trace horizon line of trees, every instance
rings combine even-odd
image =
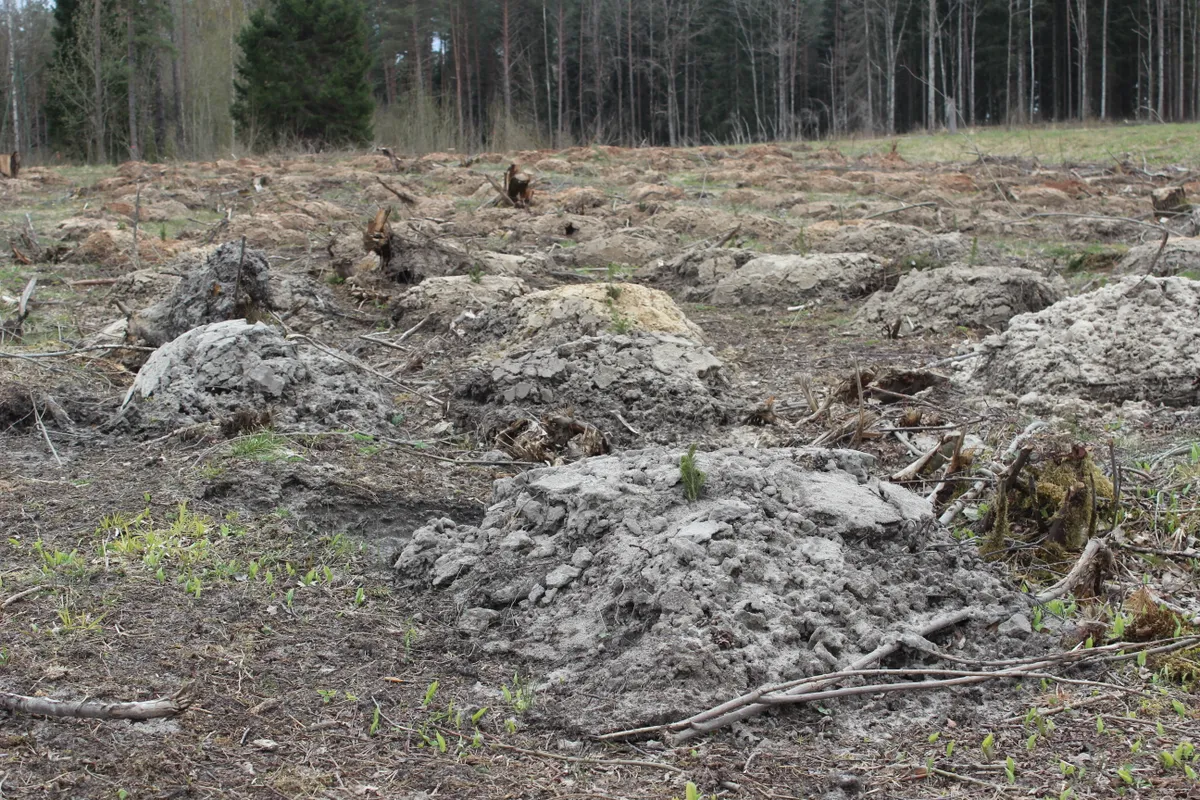
[[[332,3],[362,22],[364,52],[340,53],[365,69],[374,108],[374,140],[408,151],[559,147],[581,142],[668,145],[727,143],[1053,121],[1130,119],[1160,121],[1200,119],[1200,0],[506,0],[287,0],[300,13],[325,14]],[[35,161],[209,158],[262,142],[317,147],[335,143],[313,135],[256,137],[235,121],[240,66],[266,71],[259,54],[242,52],[243,32],[259,8],[269,11],[282,0],[2,0],[0,63],[5,66],[0,144]],[[368,125],[354,127],[360,140],[371,134]]]

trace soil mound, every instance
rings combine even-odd
[[[973,375],[989,389],[1004,389],[1020,395],[1033,391],[1115,403],[1131,400],[1145,400],[1173,406],[1200,405],[1200,282],[1178,277],[1164,278],[1126,278],[1087,294],[1065,299],[1039,312],[1013,317],[1006,332],[983,341],[984,354]]]
[[[900,633],[910,632],[949,610],[974,609],[980,619],[998,619],[1013,595],[967,548],[925,546],[952,542],[934,526],[930,505],[905,489],[868,478],[869,455],[851,451],[811,449],[723,450],[696,456],[708,479],[698,502],[686,502],[681,488],[678,450],[655,448],[590,459],[567,466],[536,469],[496,483],[489,513],[477,528],[439,519],[417,530],[394,564],[403,582],[450,595],[462,614],[457,623],[487,655],[508,657],[539,681],[539,709],[586,733],[673,720],[763,685],[835,670]],[[983,631],[967,638],[973,648],[987,649],[997,636]]]
[[[704,339],[702,330],[688,319],[683,312],[665,292],[635,284],[621,283],[593,283],[563,286],[526,295],[513,300],[512,312],[517,318],[517,334],[525,339],[551,330],[585,336],[593,336],[606,331],[625,333],[638,331],[666,333],[700,342]]]
[[[1133,247],[1118,263],[1115,269],[1118,274],[1169,276],[1187,273],[1200,277],[1200,238],[1171,238],[1164,247],[1161,242],[1151,242]]]
[[[352,356],[286,339],[272,327],[239,319],[212,323],[195,328],[156,350],[140,370],[123,403],[122,414],[127,423],[140,430],[172,429],[202,422],[219,422],[237,413],[269,411],[272,424],[279,429],[314,430],[340,427],[373,430],[385,423],[392,411],[391,399]]]
[[[715,247],[688,251],[671,257],[655,260],[636,272],[637,279],[678,292],[684,301],[699,302],[706,301],[711,295],[714,285],[761,254],[755,250]]]
[[[866,295],[878,288],[882,280],[883,265],[879,259],[864,253],[838,253],[806,256],[769,255],[756,258],[719,281],[712,291],[711,302],[718,305],[792,305],[817,300],[842,300]]]
[[[576,266],[593,266],[604,267],[614,263],[640,266],[650,260],[667,252],[673,244],[676,237],[654,228],[630,228],[601,235],[563,252],[562,256]]]
[[[576,338],[566,330],[558,345],[546,341],[555,337],[546,333],[529,343],[511,348],[500,357],[469,371],[453,391],[457,399],[453,408],[463,426],[474,429],[480,437],[488,441],[518,419],[527,419],[562,409],[571,409],[575,417],[608,433],[613,441],[624,443],[635,441],[670,442],[725,421],[729,414],[724,392],[723,363],[708,349],[691,340],[662,333],[601,334]]]
[[[495,275],[484,275],[475,280],[468,276],[449,276],[428,278],[409,289],[400,297],[393,309],[393,318],[429,316],[441,322],[449,322],[465,312],[478,314],[507,306],[515,298],[525,294],[529,291],[528,286],[519,278]]]
[[[197,326],[219,321],[240,318],[252,310],[271,308],[270,270],[265,255],[255,250],[242,250],[240,244],[231,242],[222,245],[188,271],[167,297],[132,316],[129,325],[130,337],[153,346],[163,345]]]
[[[900,332],[928,331],[944,332],[959,326],[980,329],[1003,330],[1014,315],[1039,311],[1064,298],[1067,288],[1060,278],[1048,279],[1032,270],[1002,267],[949,267],[932,270],[912,271],[901,277],[892,292],[879,292],[872,296],[857,316],[863,324],[892,326],[900,321]]]
[[[937,261],[950,262],[966,255],[971,247],[970,239],[960,233],[933,234],[917,226],[887,222],[857,222],[843,225],[827,235],[810,235],[810,245],[816,252],[833,253],[868,253],[886,259],[897,259],[906,257],[921,256]]]

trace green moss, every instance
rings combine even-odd
[[[1052,457],[1036,467],[1027,467],[1017,485],[1004,495],[997,495],[986,536],[981,546],[981,553],[995,557],[1006,550],[1006,542],[1014,537],[1014,522],[1020,533],[1018,538],[1027,543],[1040,542],[1039,555],[1045,560],[1054,560],[1069,551],[1081,549],[1096,531],[1098,508],[1112,504],[1114,497],[1113,483],[1103,473],[1088,453],[1077,455],[1082,446],[1075,446],[1073,453]]]

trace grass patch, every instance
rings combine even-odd
[[[866,138],[855,137],[822,141],[820,145],[834,147],[849,157],[882,156],[890,152],[894,141],[900,155],[909,162],[956,162],[975,161],[978,152],[991,156],[1036,159],[1045,165],[1078,162],[1112,162],[1114,158],[1145,159],[1148,164],[1174,164],[1195,165],[1200,162],[1200,123],[1145,124],[1106,124],[1094,123],[1086,126],[1054,124],[1019,128],[992,127],[969,129],[954,135],[942,133]]]
[[[264,462],[275,461],[288,456],[298,458],[300,457],[289,449],[290,442],[286,437],[269,430],[265,430],[235,439],[231,444],[230,453],[231,457],[251,459]]]

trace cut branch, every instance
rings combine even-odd
[[[21,695],[0,691],[0,707],[11,711],[45,716],[111,720],[145,720],[175,716],[186,710],[192,704],[183,689],[171,696],[148,701],[133,702],[67,701]]]

